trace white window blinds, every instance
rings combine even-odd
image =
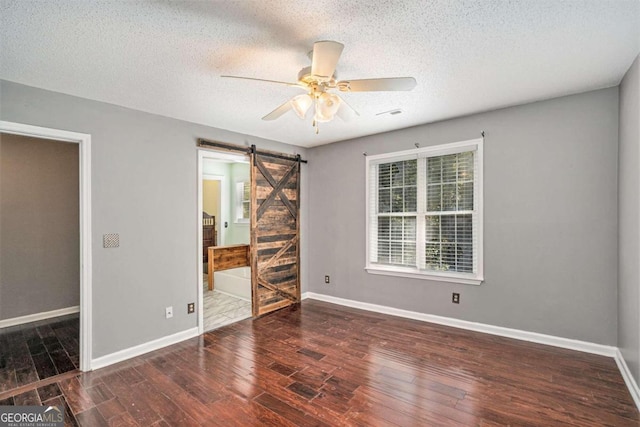
[[[416,274],[423,276],[437,275],[442,277],[467,279],[474,283],[482,279],[481,258],[481,184],[481,139],[466,142],[371,157],[367,159],[368,175],[368,247],[367,270],[372,272],[381,271],[386,274],[394,272]]]

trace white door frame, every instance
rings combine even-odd
[[[80,246],[80,371],[91,371],[92,349],[92,279],[91,214],[91,135],[50,128],[41,127],[5,121],[0,121],[0,132],[5,133],[52,140],[70,142],[79,144],[79,190]]]

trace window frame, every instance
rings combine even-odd
[[[365,176],[366,188],[365,200],[366,214],[366,249],[365,270],[369,273],[374,274],[474,285],[479,285],[484,281],[483,258],[483,200],[484,196],[483,185],[483,138],[474,139],[407,150],[367,156]],[[377,194],[378,182],[371,183],[372,168],[379,164],[405,160],[433,157],[459,153],[468,151],[475,151],[474,186],[474,212],[476,223],[474,231],[474,237],[477,241],[477,246],[474,247],[477,267],[475,273],[467,273],[421,270],[417,267],[410,267],[394,265],[375,264],[370,261],[371,239],[371,197],[375,197],[377,203]],[[424,230],[417,230],[416,240],[424,244],[424,240],[419,238],[419,234],[426,232]],[[426,187],[418,186],[417,192],[426,191]],[[425,213],[426,212],[416,212],[416,216]]]
[[[249,203],[249,209],[250,207],[250,199],[246,200],[243,198],[244,194],[245,187],[251,183],[248,181],[240,180],[236,182],[236,189],[235,212],[235,224],[249,224],[251,218],[244,218],[244,214],[243,203]]]

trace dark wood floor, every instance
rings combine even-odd
[[[157,426],[224,425],[318,426],[327,425],[473,426],[522,425],[639,426],[640,417],[613,359],[341,307],[316,301],[304,301],[302,306],[283,310],[256,320],[246,320],[155,352],[7,399],[0,404],[23,404],[27,402],[66,405],[69,425]]]
[[[77,314],[5,328],[0,329],[0,393],[4,392],[60,374],[75,370],[79,367],[79,318]]]

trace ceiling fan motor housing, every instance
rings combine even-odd
[[[308,66],[301,69],[298,74],[298,81],[305,84],[310,85],[316,83],[316,84],[323,83],[327,84],[327,86],[331,87],[335,86],[335,81],[338,73],[334,72],[332,77],[328,79],[320,76],[313,75],[311,71],[311,66]]]

